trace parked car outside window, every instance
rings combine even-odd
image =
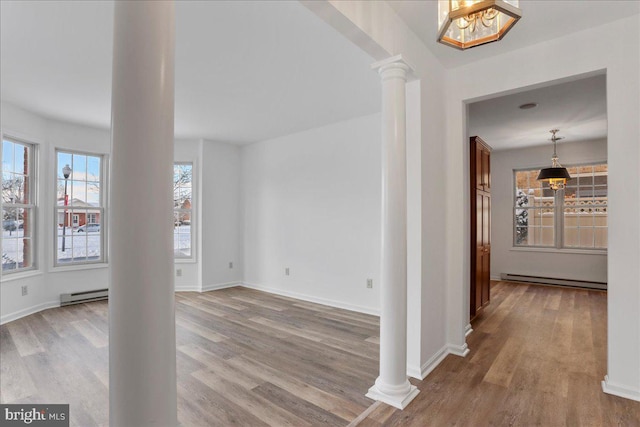
[[[86,224],[77,228],[77,232],[99,232],[100,230],[100,224]]]

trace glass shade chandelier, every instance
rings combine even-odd
[[[566,181],[571,178],[571,177],[566,168],[563,167],[558,161],[557,151],[556,150],[557,140],[563,139],[561,137],[557,137],[556,134],[560,130],[554,129],[550,131],[552,134],[551,140],[554,146],[554,150],[552,160],[552,167],[541,169],[541,170],[536,180],[548,181],[550,187],[554,192],[560,189],[565,189]]]
[[[518,8],[519,0],[439,0],[438,5],[439,27],[438,42],[462,50],[502,39],[521,17],[521,12]]]

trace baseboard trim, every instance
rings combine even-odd
[[[1,317],[0,318],[0,325],[10,322],[47,309],[58,307],[60,307],[60,301],[52,301],[43,303],[30,307],[10,313]]]
[[[450,355],[451,354],[462,357],[466,357],[469,353],[470,351],[466,343],[462,345],[447,344],[447,348]]]
[[[233,281],[235,282],[230,282],[214,284],[203,286],[201,291],[204,292],[221,289],[229,288],[243,285],[242,282],[238,281]]]
[[[445,345],[423,364],[419,369],[415,367],[408,367],[407,374],[411,377],[416,379],[423,380],[445,359],[448,354],[450,354],[448,347]]]
[[[472,326],[471,324],[467,324],[465,328],[465,337],[468,337],[473,331]]]
[[[174,290],[176,291],[174,292],[201,292],[201,288],[199,286],[191,285],[179,285],[181,286],[176,285]]]
[[[601,383],[603,392],[620,397],[636,401],[640,401],[640,390],[636,390],[614,383],[609,380],[608,375],[606,375]]]
[[[252,283],[242,282],[241,286],[273,294],[292,298],[328,306],[371,315],[379,316],[379,310],[351,304],[344,303],[337,301],[294,292],[286,291]]]

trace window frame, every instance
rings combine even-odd
[[[517,244],[517,232],[516,209],[524,209],[516,206],[517,196],[517,180],[516,173],[521,172],[537,171],[546,166],[540,167],[531,167],[512,169],[512,213],[511,217],[512,223],[512,246],[511,250],[520,251],[553,252],[590,254],[606,254],[608,250],[608,242],[606,247],[565,246],[565,241],[565,190],[559,190],[554,193],[554,202],[553,206],[554,212],[554,243],[551,245],[527,245]],[[566,169],[603,165],[609,165],[606,160],[565,165]],[[608,170],[607,172],[607,195],[608,193]],[[529,210],[538,208],[523,208]],[[608,210],[608,198],[606,206]],[[606,229],[608,235],[608,223]]]
[[[173,207],[173,214],[175,219],[176,213],[187,212],[190,214],[190,256],[176,256],[175,245],[174,246],[174,262],[179,263],[196,263],[196,232],[197,222],[195,217],[197,201],[195,200],[197,192],[196,191],[197,187],[196,178],[196,162],[192,160],[178,161],[177,160],[173,162],[174,168],[180,165],[186,165],[191,166],[191,209],[177,208]]]
[[[53,237],[51,258],[53,271],[61,271],[71,269],[101,268],[108,266],[108,220],[107,215],[108,209],[107,205],[108,197],[108,155],[105,153],[68,149],[63,147],[56,147],[53,151],[53,163],[54,167],[53,174],[53,196],[52,233]],[[95,260],[72,260],[60,262],[58,258],[58,223],[59,213],[64,211],[64,207],[58,206],[58,173],[64,165],[58,165],[59,152],[70,155],[100,157],[100,164],[99,179],[100,189],[99,206],[88,208],[79,208],[94,210],[99,214],[100,220],[100,258]],[[71,218],[80,214],[68,213]],[[85,224],[87,223],[89,212],[87,212],[85,218]],[[73,206],[69,204],[68,209],[73,209]],[[74,181],[72,175],[69,181]],[[91,182],[84,179],[85,183]]]
[[[39,209],[38,208],[39,203],[38,160],[40,145],[28,138],[24,138],[7,132],[0,132],[0,138],[4,144],[5,140],[14,144],[18,144],[30,147],[30,157],[28,161],[29,175],[28,173],[29,199],[29,203],[6,203],[0,199],[0,207],[3,212],[5,207],[15,209],[27,209],[31,210],[31,218],[30,222],[31,230],[31,266],[25,267],[5,270],[0,266],[0,277],[2,277],[2,281],[12,278],[22,277],[23,274],[33,274],[40,270],[39,255],[38,247],[40,238],[38,228]],[[0,251],[4,243],[4,237],[0,235]],[[2,156],[3,149],[0,153],[0,166],[3,160]]]

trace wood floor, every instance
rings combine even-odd
[[[233,288],[203,293],[176,293],[178,408],[179,423],[185,426],[304,426],[315,425],[346,426],[373,402],[363,396],[378,376],[378,317],[295,300],[243,288]],[[70,403],[71,425],[83,426],[108,425],[108,338],[107,303],[103,301],[48,310],[0,326],[0,402],[5,403]]]
[[[606,373],[606,292],[493,282],[491,303],[473,325],[474,332],[466,339],[471,351],[466,358],[449,356],[423,381],[412,381],[421,391],[415,400],[402,412],[383,404],[375,404],[364,419],[353,425],[366,426],[591,426],[640,426],[640,403],[602,393],[600,382]]]
[[[473,325],[475,331],[467,338],[471,353],[465,358],[449,356],[423,381],[412,381],[422,391],[404,412],[363,397],[378,374],[378,318],[241,288],[209,292],[176,294],[178,393],[178,416],[183,426],[296,426],[319,425],[342,426],[449,426],[515,425],[524,426],[640,426],[640,403],[603,394],[599,385],[606,371],[606,292],[498,283],[492,287],[492,303]],[[72,426],[108,425],[108,329],[106,301],[43,311],[0,327],[0,401],[4,403],[70,403]]]

